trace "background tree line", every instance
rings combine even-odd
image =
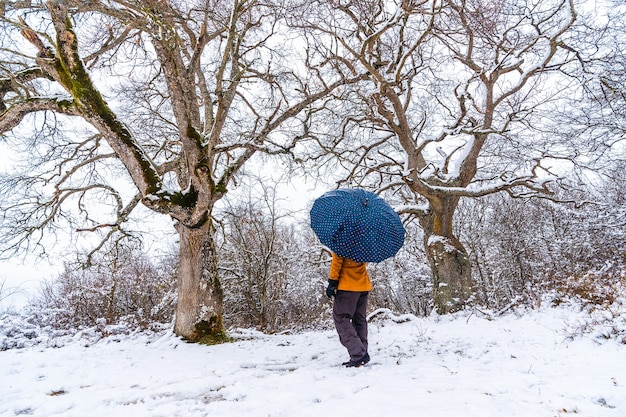
[[[621,182],[608,181],[589,191],[588,198],[594,193],[597,203],[583,206],[558,205],[546,200],[512,199],[497,195],[468,201],[461,206],[457,226],[472,263],[476,287],[468,306],[492,317],[518,307],[536,307],[545,300],[557,304],[572,297],[595,308],[607,307],[624,296],[626,281],[626,247],[624,179],[622,174]],[[278,207],[272,189],[265,187],[262,194],[249,193],[226,208],[217,239],[221,257],[218,265],[225,292],[225,325],[230,328],[255,328],[268,332],[321,328],[330,325],[330,303],[323,291],[328,272],[329,253],[320,245],[305,219]],[[41,324],[63,329],[95,326],[102,318],[111,325],[121,322],[148,329],[155,323],[170,323],[175,311],[175,280],[177,259],[175,253],[157,262],[135,247],[123,247],[98,260],[87,270],[77,270],[68,265],[65,272],[44,285],[42,291],[29,308]],[[397,314],[429,315],[434,308],[431,275],[422,243],[423,233],[417,224],[407,224],[407,243],[393,259],[368,266],[375,286],[371,294],[371,310],[388,309]]]

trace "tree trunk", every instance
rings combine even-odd
[[[460,248],[454,244],[454,240],[444,236],[430,235],[425,242],[426,250],[433,276],[433,298],[436,311],[440,314],[445,314],[457,311],[464,307],[472,293],[472,284],[470,262],[467,253],[461,244]]]
[[[424,231],[424,245],[426,253],[433,274],[433,298],[436,311],[440,314],[445,314],[457,311],[463,308],[473,292],[473,284],[471,276],[471,267],[469,257],[466,250],[462,244],[454,235],[452,229],[452,220],[456,205],[455,201],[448,201],[438,206],[441,210],[431,210],[427,214],[420,216],[420,222]]]
[[[178,223],[176,227],[180,237],[179,250],[178,297],[174,333],[189,341],[211,344],[223,342],[227,337],[222,325],[223,305],[223,293],[218,275],[217,264],[217,256],[212,225],[210,221],[199,227],[190,228]]]

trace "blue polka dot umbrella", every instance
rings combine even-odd
[[[359,262],[380,262],[395,255],[403,245],[405,232],[403,225],[398,215],[386,201],[374,193],[360,189],[337,189],[326,193],[316,199],[310,212],[311,226],[321,242],[338,255]]]

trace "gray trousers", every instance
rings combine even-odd
[[[366,315],[368,292],[361,292],[341,291],[337,291],[333,306],[333,317],[335,326],[341,343],[348,351],[351,360],[359,360],[367,353],[368,345],[368,335]]]

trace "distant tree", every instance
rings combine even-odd
[[[1,314],[5,308],[6,310],[9,306],[2,305],[5,300],[9,300],[13,297],[18,294],[24,293],[24,290],[17,287],[8,287],[6,283],[6,278],[2,277],[0,280],[0,312]]]
[[[325,264],[320,272],[320,263],[313,260],[317,246],[306,241],[314,239],[308,225],[299,224],[293,213],[281,206],[274,187],[263,184],[260,179],[249,193],[224,208],[222,236],[219,267],[225,290],[226,319],[228,324],[243,327],[255,327],[268,332],[298,328],[308,328],[319,323],[323,315],[325,303],[323,291],[327,273]]]
[[[30,309],[41,318],[41,324],[55,328],[66,329],[95,326],[102,320],[107,324],[119,324],[123,319],[130,325],[136,325],[142,328],[148,328],[155,323],[168,323],[172,320],[175,307],[176,293],[175,277],[176,269],[173,257],[166,257],[156,263],[138,248],[117,244],[102,254],[98,253],[94,257],[92,266],[88,268],[76,268],[67,263],[62,273],[42,284],[40,292],[31,303]]]
[[[423,246],[423,234],[418,224],[412,223],[406,226],[406,233],[404,246],[396,256],[381,263],[368,265],[368,271],[373,283],[373,287],[369,303],[372,310],[379,308],[391,309],[397,313],[409,313],[420,316],[427,316],[433,311],[433,305],[432,276]]]
[[[455,220],[460,239],[466,243],[473,267],[477,303],[499,311],[517,304],[530,304],[540,302],[546,293],[582,297],[593,302],[604,302],[619,293],[626,282],[626,204],[623,191],[626,186],[623,166],[615,171],[608,170],[577,195],[570,191],[561,198],[574,201],[566,204],[556,204],[546,199],[512,199],[499,193],[480,199],[467,199],[461,202]],[[581,201],[593,201],[586,204],[576,204]]]
[[[205,333],[222,334],[223,290],[218,276],[213,217],[215,204],[226,194],[244,165],[258,152],[274,153],[289,152],[297,143],[319,103],[331,95],[341,96],[341,86],[363,79],[361,75],[341,71],[322,62],[310,62],[281,22],[280,1],[235,0],[146,0],[116,1],[51,0],[43,2],[3,2],[0,12],[0,128],[3,140],[20,152],[25,169],[4,174],[0,183],[2,218],[0,249],[5,255],[24,250],[46,249],[45,233],[72,230],[79,234],[96,232],[101,240],[94,247],[134,234],[126,222],[144,208],[171,217],[178,233],[180,256],[175,334],[198,341]],[[335,75],[327,83],[317,71],[326,68]]]
[[[349,103],[332,108],[341,128],[328,132],[314,131],[325,152],[340,160],[338,166],[344,174],[338,183],[365,186],[386,194],[402,205],[401,212],[418,218],[424,233],[424,247],[433,275],[434,304],[441,314],[461,308],[472,295],[474,284],[467,250],[454,227],[454,218],[461,198],[476,198],[502,192],[518,198],[536,196],[555,198],[554,191],[577,165],[585,164],[590,155],[599,156],[600,148],[615,151],[610,145],[615,135],[594,142],[584,130],[579,137],[573,126],[562,123],[560,117],[573,106],[583,107],[590,103],[583,93],[593,63],[606,62],[623,53],[626,37],[615,37],[613,48],[599,47],[610,26],[591,15],[585,16],[576,1],[456,0],[393,1],[375,0],[350,1],[323,0],[303,3],[293,14],[292,24],[306,31],[308,48],[338,64],[347,65],[356,73],[366,70],[371,77],[353,88]]]

